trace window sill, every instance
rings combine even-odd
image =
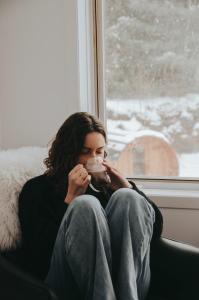
[[[162,180],[138,179],[133,179],[139,189],[143,191],[150,198],[161,208],[187,209],[195,210],[199,210],[199,185],[198,181],[176,180],[177,181]]]

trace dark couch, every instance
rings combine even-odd
[[[151,266],[152,278],[150,290],[148,299],[169,300],[199,300],[199,248],[194,247],[186,244],[163,238],[162,238],[155,244],[154,244],[151,250]]]
[[[149,294],[147,300],[199,300],[199,248],[194,247],[181,243],[167,239],[161,238],[157,243],[152,245],[151,252],[151,274],[152,276]],[[25,273],[17,264],[17,254],[14,261],[13,259],[13,255],[11,256],[7,253],[2,253],[0,257],[0,299],[5,300],[57,300],[56,295],[42,282],[38,279],[34,278],[29,274]],[[12,256],[12,263],[10,260]]]

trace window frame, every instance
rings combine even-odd
[[[87,32],[87,48],[92,47],[89,51],[93,53],[92,58],[86,68],[91,68],[90,74],[93,74],[92,83],[92,91],[87,99],[87,111],[90,111],[99,117],[107,129],[106,118],[106,105],[104,81],[105,59],[103,35],[104,31],[103,23],[103,1],[95,0],[79,0],[87,11],[87,19],[89,17],[90,34]],[[141,189],[161,207],[184,208],[186,207],[192,209],[199,209],[199,178],[163,178],[153,177],[155,178],[147,177],[131,177],[130,179],[134,180]],[[82,25],[80,34],[83,34]],[[95,107],[92,110],[88,107]],[[87,82],[89,79],[87,76]],[[187,201],[188,198],[191,201]]]

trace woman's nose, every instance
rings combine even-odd
[[[96,152],[91,152],[90,156],[92,157],[96,157],[97,156]]]

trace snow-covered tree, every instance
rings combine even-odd
[[[105,24],[106,84],[107,96],[110,98],[132,98],[137,97],[144,98],[162,96],[180,96],[190,93],[199,93],[199,50],[199,33],[198,29],[199,23],[199,0],[169,0],[165,1],[161,0],[105,0]]]

